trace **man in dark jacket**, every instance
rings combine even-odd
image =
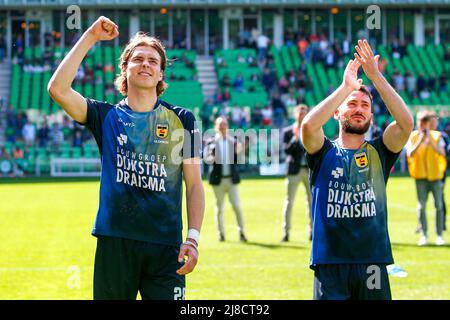
[[[308,112],[308,106],[301,104],[296,107],[294,111],[296,122],[292,125],[284,129],[283,134],[283,144],[286,155],[286,196],[283,209],[283,235],[282,242],[289,242],[289,233],[291,226],[292,209],[294,205],[295,196],[300,182],[302,182],[305,188],[307,204],[307,211],[308,223],[307,228],[309,236],[309,240],[311,240],[311,194],[309,180],[309,173],[306,162],[305,155],[305,151],[300,140],[300,129],[303,119]]]
[[[218,117],[215,122],[216,135],[212,139],[207,142],[207,155],[206,159],[207,163],[211,165],[209,169],[209,183],[212,185],[216,199],[216,219],[218,227],[220,241],[225,241],[224,206],[225,195],[229,193],[229,198],[237,219],[240,242],[247,242],[245,234],[243,214],[240,202],[239,191],[238,186],[240,179],[237,167],[237,156],[242,150],[241,144],[227,134],[228,126],[227,118],[222,117]]]

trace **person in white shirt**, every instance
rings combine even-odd
[[[239,238],[241,242],[247,242],[244,224],[243,211],[241,207],[238,184],[241,182],[237,168],[237,158],[243,149],[241,144],[228,134],[228,123],[225,117],[218,117],[215,122],[216,135],[211,140],[207,142],[207,155],[205,159],[207,164],[211,164],[209,171],[209,183],[212,185],[216,199],[216,218],[219,234],[219,241],[225,241],[224,204],[225,197],[227,193],[234,212],[236,216],[238,227]]]
[[[36,127],[29,121],[23,126],[22,131],[22,135],[24,142],[25,146],[29,147],[30,146],[34,145],[35,140],[36,136]]]

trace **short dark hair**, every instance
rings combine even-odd
[[[365,93],[369,98],[371,102],[371,105],[373,105],[373,97],[369,90],[365,85],[361,85],[360,89],[358,91]]]

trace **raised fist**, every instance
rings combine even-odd
[[[103,16],[101,16],[89,27],[88,32],[89,32],[95,37],[97,41],[107,40],[111,40],[118,36],[119,35],[118,26],[113,22],[109,19]]]

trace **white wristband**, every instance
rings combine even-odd
[[[199,241],[200,234],[198,230],[192,228],[188,230],[187,237],[188,238],[195,240],[197,243],[198,245]]]

